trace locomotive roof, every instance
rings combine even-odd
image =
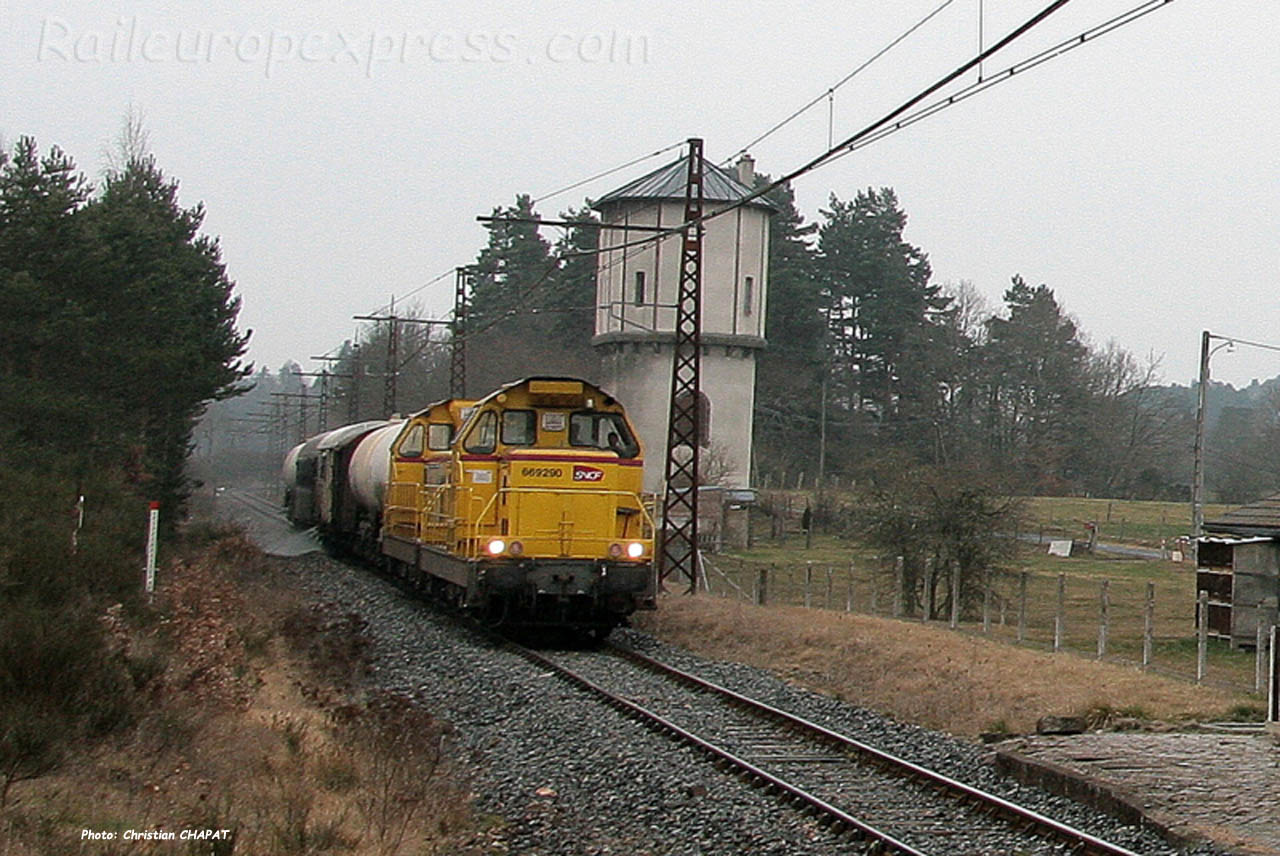
[[[582,378],[569,376],[529,376],[503,385],[476,401],[477,408],[493,399],[499,394],[536,381],[581,383],[583,387],[595,390],[605,397],[609,403],[616,403],[616,398],[611,394],[596,384]]]
[[[659,168],[609,193],[592,203],[591,207],[598,209],[613,203],[629,200],[681,200],[685,198],[689,156],[686,154],[674,162]],[[741,182],[730,172],[704,159],[703,184],[703,202],[739,202],[752,194],[753,190]],[[776,212],[776,206],[761,196],[746,205]]]

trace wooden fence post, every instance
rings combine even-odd
[[[813,571],[813,561],[807,561],[805,566],[804,583],[804,605],[807,609],[811,607],[811,590]]]
[[[762,566],[758,572],[756,599],[756,603],[761,606],[766,605],[768,598],[768,590],[769,568]]]
[[[1058,576],[1057,587],[1057,603],[1054,624],[1053,652],[1059,652],[1063,647],[1065,635],[1065,601],[1066,573],[1060,572]]]
[[[1275,724],[1280,724],[1280,654],[1277,650],[1280,639],[1280,627],[1273,625],[1270,630],[1269,659],[1270,659],[1268,695],[1268,723]]]
[[[1027,621],[1027,607],[1028,585],[1029,572],[1024,570],[1020,572],[1019,583],[1019,606],[1017,636],[1017,641],[1022,644],[1025,640]]]
[[[991,630],[991,601],[992,597],[991,576],[990,568],[984,568],[982,575],[983,594],[982,607],[982,625],[984,634],[989,635]]]
[[[893,618],[901,618],[904,612],[905,600],[905,561],[903,556],[897,556],[895,559],[895,589],[893,611]]]
[[[924,583],[922,617],[922,621],[927,623],[931,620],[933,607],[933,583],[934,579],[933,572],[933,563],[931,557],[926,557],[924,563]]]
[[[1109,627],[1109,609],[1110,605],[1109,590],[1109,580],[1103,580],[1100,585],[1099,618],[1099,625],[1097,651],[1097,657],[1100,661],[1105,658],[1107,648]]]
[[[1149,668],[1153,660],[1154,610],[1155,586],[1154,582],[1148,582],[1146,586],[1146,594],[1144,606],[1144,624],[1142,658],[1142,665],[1143,669]]]
[[[953,559],[950,563],[950,585],[951,599],[950,618],[949,625],[950,629],[957,629],[960,615],[960,569],[959,562]]]
[[[845,612],[853,612],[854,596],[854,564],[851,559],[849,566],[847,580],[846,603]],[[874,579],[873,581],[873,591],[874,589]]]
[[[1266,691],[1266,669],[1268,660],[1266,656],[1267,638],[1267,629],[1264,625],[1264,619],[1266,606],[1264,602],[1259,602],[1258,607],[1256,628],[1255,669],[1255,683],[1254,692],[1260,694]]]
[[[1207,667],[1208,614],[1208,592],[1202,590],[1198,594],[1197,637],[1197,651],[1196,684],[1203,683]]]
[[[825,608],[829,610],[832,608],[833,600],[833,571],[829,564],[826,568],[826,601]]]

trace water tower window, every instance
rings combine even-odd
[[[748,316],[752,315],[754,298],[754,279],[751,275],[745,277],[743,292],[743,315]]]
[[[645,302],[645,271],[639,270],[635,272],[633,299],[634,305],[643,305]]]

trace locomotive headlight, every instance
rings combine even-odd
[[[524,548],[522,542],[518,541],[512,541],[509,547],[509,553],[513,556],[522,556]]]
[[[609,546],[608,551],[610,557],[615,559],[623,557],[623,549],[621,545],[617,543],[614,543]]]
[[[492,539],[487,546],[488,552],[492,555],[496,556],[502,554],[506,549],[506,543],[501,539]]]
[[[627,554],[630,558],[635,559],[641,558],[645,551],[644,543],[636,542],[631,542],[627,547]]]

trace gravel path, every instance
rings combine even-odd
[[[472,775],[478,810],[495,820],[482,846],[487,853],[553,854],[821,854],[858,852],[793,809],[781,808],[765,794],[721,773],[690,750],[677,748],[547,674],[405,595],[390,583],[316,553],[279,561],[311,599],[362,615],[373,643],[373,683],[411,695],[455,727],[459,748]],[[1144,854],[1178,853],[1152,837],[1101,818],[1069,802],[1002,780],[990,769],[987,750],[792,687],[768,673],[742,665],[704,661],[640,632],[619,630],[613,638],[720,683],[997,794]]]

